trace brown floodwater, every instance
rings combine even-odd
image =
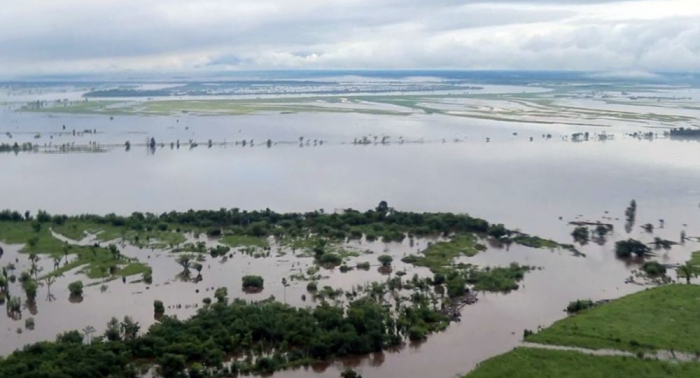
[[[515,245],[507,249],[491,246],[483,253],[461,260],[483,266],[499,266],[516,262],[542,268],[527,273],[518,290],[507,294],[479,293],[479,302],[462,310],[462,320],[418,345],[409,345],[396,351],[275,374],[280,377],[336,377],[345,365],[353,366],[365,377],[450,377],[470,371],[482,360],[510,350],[521,342],[523,330],[546,326],[566,316],[563,310],[570,301],[578,299],[613,299],[645,288],[625,281],[640,264],[615,258],[613,248],[614,241],[632,237],[649,242],[656,236],[678,241],[682,229],[690,236],[700,236],[700,152],[698,143],[665,140],[643,141],[623,136],[625,132],[640,131],[614,122],[604,131],[615,134],[614,141],[574,143],[561,138],[572,133],[599,129],[558,125],[517,124],[432,115],[388,116],[349,114],[270,114],[233,117],[118,117],[0,113],[0,132],[15,132],[13,140],[34,142],[34,132],[42,132],[41,144],[54,132],[53,143],[82,143],[93,141],[103,144],[144,141],[151,136],[160,141],[213,140],[297,141],[300,136],[329,142],[320,147],[278,144],[270,147],[159,148],[153,153],[141,148],[111,150],[101,154],[0,154],[0,208],[70,214],[145,211],[230,208],[257,209],[270,208],[278,212],[372,208],[382,199],[399,210],[466,212],[522,231],[563,242],[571,242],[569,221],[580,220],[613,222],[614,232],[603,245],[592,242],[579,248],[587,256],[577,257],[566,251],[538,250]],[[48,287],[40,286],[35,305],[24,308],[21,321],[0,315],[0,354],[7,354],[28,343],[54,338],[57,333],[91,325],[102,333],[109,318],[131,316],[145,328],[153,322],[153,299],[164,300],[167,314],[185,318],[192,315],[216,287],[228,287],[229,296],[257,300],[272,296],[297,306],[314,306],[304,281],[294,281],[285,289],[280,281],[313,265],[311,259],[287,253],[279,257],[275,246],[270,257],[256,258],[238,252],[224,261],[206,256],[201,280],[186,282],[177,279],[181,269],[171,252],[125,246],[123,253],[153,267],[153,284],[113,281],[87,286],[81,303],[70,303],[67,283],[84,278],[71,271],[50,287],[55,300],[47,301]],[[387,252],[395,257],[394,271],[405,270],[408,276],[429,274],[426,269],[401,264],[400,257],[426,247],[427,240],[420,240],[412,247],[407,239],[403,243],[353,242],[347,247],[361,253],[349,263],[368,261],[374,265],[369,271],[320,270],[323,285],[346,289],[388,278],[377,271],[377,255]],[[670,265],[684,262],[699,245],[690,241],[666,251],[656,251],[654,259]],[[434,142],[430,143],[355,146],[347,143],[365,134]],[[0,265],[17,261],[17,274],[30,266],[26,255],[18,254],[19,246],[0,244],[5,249]],[[254,273],[265,277],[265,290],[253,295],[241,291],[241,276]],[[632,198],[638,202],[637,221],[630,234],[624,231],[624,211]],[[97,129],[98,134],[79,136],[59,134],[64,123],[68,129]],[[29,315],[35,319],[35,330],[16,333]],[[658,226],[651,235],[640,229],[645,222]],[[38,263],[48,272],[54,264],[46,257]],[[12,294],[23,294],[17,283],[11,287]],[[665,228],[658,228],[659,219],[665,219]]]

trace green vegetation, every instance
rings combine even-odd
[[[507,377],[530,378],[598,378],[621,377],[654,378],[660,377],[679,378],[688,378],[700,376],[700,364],[692,363],[673,363],[629,357],[613,356],[595,356],[573,351],[548,350],[535,348],[526,348],[520,347],[510,352],[490,359],[483,362],[465,378],[492,378]]]
[[[225,235],[220,241],[220,242],[233,248],[243,247],[247,247],[268,248],[269,246],[268,242],[264,237],[244,235]]]
[[[659,263],[655,261],[651,261],[649,262],[645,262],[642,267],[643,271],[650,276],[654,277],[658,276],[662,276],[666,274],[666,267]]]
[[[412,264],[418,266],[428,267],[434,272],[438,272],[451,265],[455,258],[461,256],[474,256],[480,251],[484,250],[485,246],[479,244],[476,237],[471,234],[460,234],[455,236],[449,241],[431,244],[428,248],[421,252],[422,256],[416,255],[410,255],[402,259],[403,262]]]
[[[614,349],[634,351],[645,350],[673,350],[694,353],[700,352],[700,325],[697,321],[697,315],[700,311],[700,286],[692,285],[667,285],[643,291],[582,312],[578,315],[567,318],[536,334],[527,337],[525,341],[548,344],[583,347],[593,349]]]
[[[516,263],[512,263],[506,267],[488,267],[481,269],[471,266],[463,273],[466,282],[473,285],[473,289],[479,291],[502,292],[507,292],[519,289],[518,282],[522,280],[527,272],[533,269],[532,267],[520,265]]]
[[[68,286],[70,293],[71,296],[79,297],[82,296],[83,292],[83,282],[81,281],[77,281],[70,283]]]
[[[542,249],[551,249],[561,247],[561,245],[551,240],[525,234],[519,234],[512,239],[514,243],[526,246],[531,248]]]
[[[263,289],[264,285],[264,279],[260,276],[251,275],[247,275],[242,278],[242,285],[243,289],[256,289],[260,290]]]
[[[628,258],[634,255],[638,257],[643,257],[647,256],[651,253],[651,249],[643,243],[637,240],[631,238],[625,241],[619,241],[615,243],[615,252],[617,257],[624,258]]]
[[[572,233],[572,236],[574,240],[580,244],[584,244],[588,243],[590,237],[588,228],[584,226],[577,226]]]
[[[82,335],[75,331],[60,335],[55,342],[42,342],[28,346],[0,361],[0,376],[18,378],[41,377],[128,377],[136,376],[136,361],[154,361],[163,376],[178,377],[188,365],[198,373],[211,369],[212,376],[221,377],[239,373],[270,373],[277,370],[305,365],[338,357],[376,352],[401,344],[405,338],[420,339],[430,333],[445,329],[448,319],[432,307],[426,298],[417,298],[408,305],[393,312],[368,296],[351,302],[345,309],[323,303],[314,309],[299,309],[271,300],[254,303],[236,300],[230,304],[215,303],[200,309],[194,317],[183,321],[166,315],[143,335],[139,335],[140,326],[127,317],[122,323],[115,319],[109,322],[104,338],[96,338],[89,344],[84,344]],[[226,356],[241,355],[246,357],[224,367]]]
[[[589,299],[587,300],[577,300],[569,303],[568,307],[567,305],[566,311],[571,314],[573,313],[577,313],[584,310],[594,307],[595,303],[591,300]]]
[[[158,300],[154,300],[154,313],[156,316],[160,316],[164,315],[165,311],[165,307],[162,301]]]

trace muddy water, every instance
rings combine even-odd
[[[615,232],[603,246],[593,243],[580,247],[587,257],[575,257],[564,251],[535,250],[514,246],[507,250],[494,247],[466,261],[484,266],[506,265],[514,261],[543,268],[527,274],[519,290],[508,294],[480,294],[480,302],[463,310],[463,320],[422,344],[352,362],[365,377],[448,377],[469,371],[481,360],[509,350],[520,342],[523,330],[547,325],[565,316],[562,310],[569,301],[582,298],[611,299],[644,288],[623,282],[638,265],[616,259],[612,250],[614,241],[632,236],[649,242],[655,235],[676,241],[684,228],[689,236],[700,236],[700,155],[698,142],[640,141],[623,137],[623,132],[638,131],[617,123],[605,130],[616,134],[615,141],[576,144],[562,140],[561,135],[598,129],[503,123],[423,115],[401,117],[313,114],[265,115],[238,117],[122,117],[60,116],[2,113],[0,131],[13,131],[15,140],[34,141],[33,132],[42,132],[42,143],[65,124],[68,130],[95,128],[99,134],[79,137],[54,134],[53,143],[97,141],[103,143],[139,142],[152,135],[160,142],[191,139],[297,141],[299,136],[329,141],[322,147],[286,145],[246,148],[157,149],[154,155],[143,148],[99,154],[8,154],[0,156],[0,208],[46,210],[57,213],[121,213],[229,207],[291,211],[374,207],[380,199],[401,210],[464,212],[562,242],[571,242],[571,220],[604,220],[615,224]],[[169,252],[126,247],[123,254],[148,263],[154,270],[154,284],[109,282],[104,293],[99,281],[86,288],[82,303],[69,303],[67,285],[78,278],[72,273],[60,278],[50,289],[56,300],[46,302],[47,286],[39,288],[35,331],[15,332],[25,323],[0,316],[0,353],[5,354],[29,342],[53,338],[57,332],[93,325],[100,333],[110,317],[134,316],[144,327],[153,322],[152,300],[164,300],[167,313],[183,318],[194,313],[204,297],[213,297],[212,288],[227,286],[231,298],[262,299],[272,295],[297,306],[313,306],[311,298],[301,301],[307,282],[293,280],[286,290],[280,280],[311,265],[311,260],[289,254],[258,259],[239,253],[225,262],[207,257],[200,282],[183,282],[175,279],[181,269]],[[365,243],[354,246],[358,251],[373,250],[350,260],[375,262],[378,253],[395,255],[395,270],[406,269],[408,276],[428,273],[423,269],[401,266],[400,257],[419,248],[405,243]],[[321,271],[324,285],[348,289],[355,285],[385,279],[374,267],[369,271]],[[371,134],[433,142],[421,144],[353,146],[344,143]],[[683,262],[699,245],[691,242],[657,253],[656,259],[669,264]],[[239,283],[244,274],[260,274],[267,280],[262,294],[243,294]],[[305,377],[315,370],[319,377],[337,377],[341,361],[330,366],[279,373],[283,377]],[[632,198],[638,202],[637,223],[630,236],[623,229],[624,209]],[[20,271],[29,267],[26,256],[17,254],[18,246],[2,245],[5,250],[0,265],[19,259]],[[666,227],[647,235],[638,226],[648,222],[657,225],[664,218]],[[44,258],[40,263],[49,272],[53,263]],[[12,285],[13,295],[22,292],[18,285]]]

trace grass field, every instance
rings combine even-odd
[[[136,262],[130,262],[114,256],[108,249],[103,247],[70,245],[63,242],[52,235],[49,225],[27,222],[0,222],[0,240],[12,244],[24,244],[21,252],[29,254],[35,254],[41,258],[60,259],[61,261],[57,269],[41,272],[40,276],[58,276],[74,269],[78,268],[90,278],[104,278],[110,276],[109,269],[112,265],[117,267],[116,275],[123,276],[129,276],[143,273],[149,269],[147,265]],[[75,227],[65,226],[65,232],[71,236],[82,236],[84,230],[92,229],[93,225],[85,223]],[[71,256],[70,262],[66,263],[66,255]]]
[[[633,357],[609,356],[596,356],[570,351],[549,350],[534,348],[517,348],[510,352],[490,359],[483,362],[465,378],[621,378],[625,377],[646,378],[658,378],[662,377],[677,378],[688,378],[700,376],[700,364],[692,363],[673,363],[654,360],[646,360]]]
[[[562,320],[542,331],[526,338],[528,342],[557,345],[574,346],[592,349],[612,349],[632,351],[665,350],[674,350],[700,354],[700,286],[678,284],[658,287],[621,298],[602,306],[598,306]]]
[[[470,234],[464,235],[456,235],[451,240],[432,244],[417,256],[411,256],[408,258],[404,258],[404,262],[410,263],[416,265],[430,268],[433,272],[437,272],[446,267],[452,264],[453,260],[460,256],[475,256],[479,251],[486,250],[485,246],[479,244],[475,236]]]

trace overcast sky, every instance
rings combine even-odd
[[[129,71],[162,72],[287,69],[517,69],[540,70],[598,70],[642,75],[655,71],[700,71],[700,0],[623,1],[545,0],[480,1],[474,0],[78,0],[2,0],[0,9],[0,75],[84,73],[105,73]]]

